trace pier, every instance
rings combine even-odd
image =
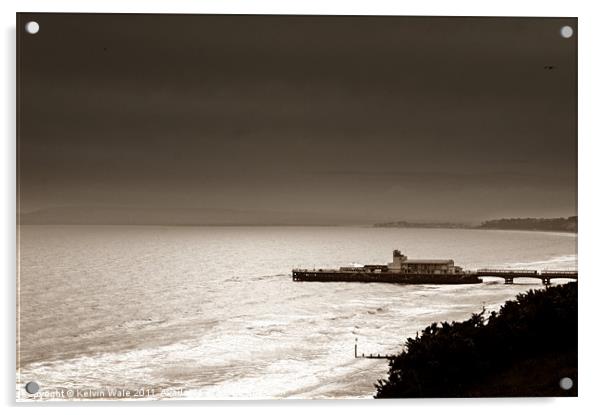
[[[495,277],[504,279],[505,284],[513,284],[515,278],[533,278],[541,280],[544,285],[550,285],[553,279],[578,279],[578,272],[570,270],[545,270],[541,271],[529,269],[504,269],[482,268],[475,271],[465,270],[461,267],[456,265],[452,259],[409,259],[396,248],[393,252],[393,261],[386,264],[355,266],[345,266],[338,269],[292,269],[292,281],[335,282],[392,283],[397,284],[431,284],[436,285],[459,284],[475,284],[482,283],[482,277]]]
[[[412,284],[475,284],[483,282],[476,274],[464,273],[427,273],[421,272],[417,273],[385,272],[372,272],[347,270],[305,269],[295,269],[291,272],[293,281],[331,282],[352,282],[375,283]]]
[[[495,277],[504,279],[505,284],[513,284],[515,278],[532,278],[540,280],[545,285],[550,285],[553,279],[567,279],[578,280],[578,271],[556,270],[546,270],[542,271],[521,269],[479,269],[475,271],[466,271],[451,274],[445,273],[434,273],[384,272],[380,270],[368,272],[357,270],[295,269],[291,272],[293,281],[334,282],[392,283],[397,284],[470,284],[482,283],[481,277]]]
[[[538,272],[537,270],[513,269],[479,269],[472,273],[478,277],[496,277],[503,278],[506,284],[513,284],[515,278],[533,278],[541,280],[544,285],[550,285],[552,279],[569,279],[578,280],[578,271],[556,270],[546,270]]]

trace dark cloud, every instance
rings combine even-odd
[[[576,37],[564,40],[558,32],[565,23],[576,27],[576,18],[438,18],[270,16],[19,14],[19,142],[21,202],[24,211],[61,206],[125,206],[131,208],[209,209],[298,212],[357,221],[391,219],[470,220],[498,215],[527,216],[571,215],[576,212]],[[39,21],[41,29],[35,37],[20,31],[27,20]]]

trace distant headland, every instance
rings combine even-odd
[[[463,223],[435,222],[421,222],[399,221],[379,223],[372,226],[379,228],[436,228],[459,229],[486,229],[509,230],[548,231],[576,233],[578,228],[577,223],[577,216],[571,216],[569,217],[547,218],[505,218],[489,220],[483,222],[477,225],[471,225]]]
[[[521,218],[499,219],[486,221],[477,227],[481,229],[501,229],[524,230],[549,231],[577,232],[577,216],[571,216],[566,218]]]

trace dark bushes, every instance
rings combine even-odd
[[[405,350],[390,362],[388,380],[378,380],[376,398],[498,396],[559,396],[576,394],[576,387],[567,392],[559,388],[558,383],[562,376],[571,376],[576,384],[577,348],[577,282],[519,294],[516,299],[505,303],[498,313],[492,313],[486,321],[482,312],[465,321],[439,324],[435,323],[423,330],[421,335],[407,341]]]
[[[529,230],[552,231],[577,232],[578,222],[577,215],[565,218],[509,218],[490,220],[482,223],[478,228],[489,229]]]

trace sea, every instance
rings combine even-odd
[[[360,355],[401,353],[405,342],[433,322],[461,321],[480,311],[489,313],[522,292],[543,287],[539,280],[525,278],[507,286],[502,279],[485,278],[482,285],[407,285],[351,283],[292,282],[292,268],[323,268],[391,262],[393,248],[413,259],[450,258],[466,269],[488,268],[577,269],[577,235],[569,233],[456,229],[412,229],[353,227],[33,226],[21,226],[18,231],[17,332],[17,354],[16,391],[18,400],[91,399],[208,399],[371,398],[375,392],[374,384],[387,376],[388,360],[355,358],[354,347]],[[33,381],[41,387],[35,395],[25,392],[24,385]]]

